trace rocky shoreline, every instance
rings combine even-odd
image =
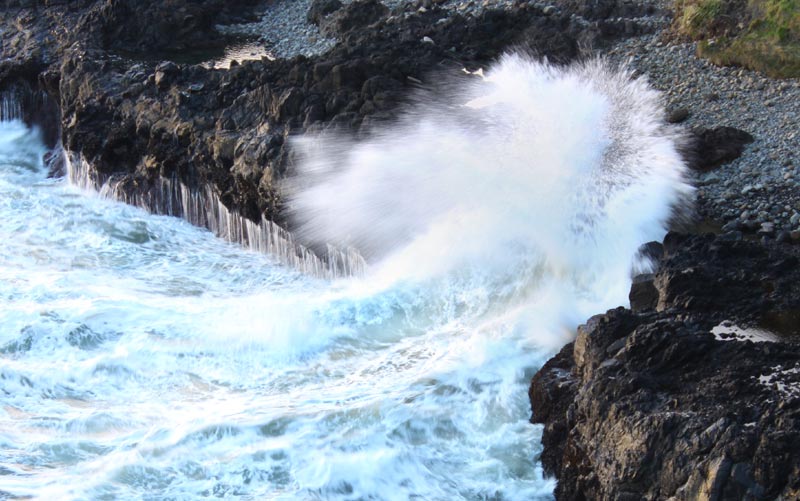
[[[620,308],[592,318],[578,329],[578,336],[535,375],[530,390],[534,422],[544,424],[542,465],[558,477],[557,499],[796,499],[800,494],[800,420],[800,332],[798,328],[798,250],[796,246],[743,240],[730,234],[692,236],[670,233],[662,245],[651,245],[662,254],[658,273],[638,279],[631,292],[631,309]]]
[[[552,4],[505,0],[335,1],[184,1],[81,0],[77,2],[6,0],[0,10],[0,92],[21,102],[25,119],[42,127],[48,146],[66,154],[51,158],[53,173],[65,171],[64,159],[85,162],[88,180],[97,187],[111,183],[118,197],[156,212],[187,216],[186,204],[173,206],[179,196],[227,215],[227,238],[253,245],[256,225],[288,224],[281,186],[294,173],[290,138],[297,133],[332,129],[367,136],[374,125],[391,119],[420,85],[432,83],[438,73],[481,68],[512,46],[561,63],[597,53],[630,66],[664,92],[669,122],[683,122],[692,141],[687,152],[698,188],[695,234],[710,229],[719,235],[687,236],[669,234],[663,244],[651,244],[660,265],[655,274],[635,278],[630,310],[618,309],[594,318],[579,329],[579,336],[537,374],[530,389],[535,421],[545,424],[543,465],[558,478],[558,499],[792,499],[800,496],[800,464],[794,452],[800,445],[800,414],[797,269],[800,234],[800,156],[800,81],[774,80],[737,68],[717,68],[694,56],[694,44],[670,39],[668,1],[560,0]],[[270,57],[242,58],[220,68],[207,62],[243,39],[268,52]],[[725,321],[745,329],[760,326],[783,335],[763,342],[725,340],[750,336],[714,331]],[[194,223],[217,230],[221,222],[199,217]]]
[[[159,178],[176,178],[194,190],[210,184],[226,207],[253,221],[265,217],[280,222],[283,215],[278,184],[290,171],[289,137],[297,132],[330,128],[347,128],[364,134],[375,121],[387,120],[414,88],[439,69],[484,64],[511,44],[524,42],[528,48],[562,61],[577,56],[576,36],[582,30],[565,15],[545,14],[542,7],[526,5],[514,11],[488,11],[477,17],[447,16],[441,8],[417,9],[409,4],[403,15],[389,15],[388,9],[375,0],[344,6],[330,22],[341,43],[321,57],[244,61],[227,70],[151,59],[151,54],[165,54],[192,43],[195,36],[188,27],[183,38],[151,33],[153,26],[127,26],[128,9],[147,10],[154,17],[159,9],[172,11],[175,6],[158,3],[103,2],[16,9],[9,7],[3,12],[3,58],[0,64],[0,88],[27,86],[36,92],[44,92],[58,108],[58,115],[45,122],[45,128],[58,131],[65,150],[81,155],[100,175],[114,176],[132,190],[147,190]],[[139,27],[148,44],[131,44],[123,55],[116,40],[126,40]],[[196,23],[195,30],[211,29],[195,19],[210,17],[187,13],[187,23]],[[109,38],[108,33],[125,33],[122,39]]]

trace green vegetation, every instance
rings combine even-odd
[[[710,29],[723,13],[724,6],[722,0],[697,0],[681,2],[682,6],[681,14],[678,18],[679,27],[685,33],[693,37],[707,36]]]
[[[772,77],[779,78],[800,77],[800,0],[675,0],[675,26],[677,33],[699,41],[698,53],[719,65],[738,65],[763,72]]]

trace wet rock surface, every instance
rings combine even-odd
[[[564,62],[577,56],[579,38],[588,36],[585,28],[567,17],[533,5],[521,5],[511,10],[490,10],[468,17],[438,8],[397,10],[392,14],[381,3],[369,0],[347,5],[321,20],[340,42],[328,53],[310,58],[245,61],[224,70],[153,59],[152,55],[197,44],[198,33],[211,33],[210,24],[225,19],[226,12],[237,10],[223,2],[175,2],[168,5],[109,0],[6,9],[0,22],[5,28],[2,53],[10,55],[0,63],[0,89],[20,80],[47,93],[60,108],[61,140],[68,151],[81,154],[102,176],[126,177],[126,186],[145,192],[157,177],[176,178],[191,188],[212,185],[225,205],[251,219],[282,219],[278,181],[291,173],[291,152],[287,145],[292,134],[332,127],[366,134],[366,124],[388,119],[418,85],[430,82],[438,72],[458,73],[462,67],[476,68],[490,61],[511,45]],[[180,11],[186,29],[166,29]],[[170,22],[155,22],[161,15]],[[218,38],[212,33],[207,40],[213,42]],[[236,2],[239,8],[251,2]]]
[[[798,309],[798,253],[795,246],[775,244],[768,245],[734,238],[669,234],[664,243],[665,254],[658,272],[635,281],[634,292],[648,282],[658,297],[648,303],[640,300],[636,311],[621,308],[593,317],[578,329],[578,336],[534,376],[530,390],[534,422],[545,424],[542,459],[545,469],[558,477],[557,499],[796,499],[800,494],[800,457],[795,452],[800,446],[800,345],[795,326],[784,325],[772,342],[741,341],[710,333],[725,320],[744,327],[762,326],[770,316],[789,316]]]

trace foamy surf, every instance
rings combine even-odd
[[[44,177],[39,137],[19,122],[0,122],[0,264],[0,496],[48,499],[195,499],[215,497],[254,499],[551,499],[555,480],[545,478],[538,463],[540,429],[528,423],[527,381],[585,316],[626,302],[629,273],[639,245],[662,235],[672,208],[691,194],[675,144],[679,137],[662,123],[658,97],[644,82],[595,62],[560,69],[519,56],[508,56],[441,102],[428,102],[360,144],[331,137],[303,140],[309,156],[300,173],[314,181],[294,191],[293,201],[302,239],[359,246],[372,261],[364,278],[330,281],[307,277],[265,256],[243,250],[175,218],[156,216]]]

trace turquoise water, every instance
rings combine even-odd
[[[527,391],[530,378],[588,316],[627,303],[630,273],[648,266],[637,258],[638,245],[662,237],[673,208],[692,196],[675,143],[680,133],[664,124],[660,97],[643,82],[597,61],[560,69],[515,54],[453,92],[453,102],[428,102],[362,143],[335,136],[298,139],[302,187],[286,185],[299,236],[307,241],[359,248],[371,261],[359,278],[327,280],[306,276],[268,256],[246,251],[176,218],[153,215],[45,175],[39,134],[14,121],[0,125],[0,498],[73,499],[149,499],[514,500],[551,499],[555,481],[543,475],[539,462],[541,428],[530,424]],[[225,210],[198,204],[188,217],[239,221]],[[126,195],[108,184],[76,183],[112,197]],[[72,182],[89,179],[90,165],[77,172],[71,167]],[[183,186],[180,197],[194,200]]]
[[[415,282],[384,279],[329,282],[308,278],[272,262],[269,257],[242,250],[176,218],[156,216],[67,185],[63,179],[46,179],[38,136],[18,122],[0,123],[0,497],[50,499],[187,499],[217,497],[254,499],[549,499],[554,481],[543,478],[536,461],[540,429],[529,424],[528,379],[549,354],[517,329],[516,292],[494,290],[476,275]]]

